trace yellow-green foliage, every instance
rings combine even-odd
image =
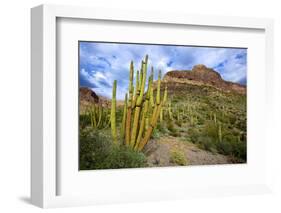
[[[188,162],[185,156],[185,153],[183,151],[176,149],[172,149],[170,153],[170,160],[171,162],[176,164],[179,165],[184,166],[188,164]]]

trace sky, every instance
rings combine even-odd
[[[141,61],[147,53],[149,57],[148,64],[148,72],[152,65],[155,71],[161,70],[163,75],[169,71],[174,70],[191,70],[194,65],[202,64],[219,72],[223,79],[228,81],[235,82],[245,85],[247,84],[247,49],[241,48],[229,48],[207,47],[184,46],[162,45],[135,44],[115,43],[81,42],[79,42],[79,63],[80,87],[89,87],[99,95],[109,98],[111,98],[113,81],[117,79],[117,99],[122,101],[128,89],[130,60],[134,62],[135,71],[140,68]],[[154,75],[156,80],[157,75]]]

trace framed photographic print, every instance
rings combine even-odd
[[[136,202],[148,200],[160,200],[204,196],[262,193],[270,191],[270,176],[268,152],[270,145],[270,111],[272,104],[270,96],[273,74],[272,62],[273,48],[272,33],[273,27],[272,20],[266,19],[165,14],[140,11],[105,10],[90,8],[44,5],[32,9],[32,149],[32,180],[31,197],[34,204],[43,207],[51,207],[123,202]]]

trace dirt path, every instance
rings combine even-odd
[[[149,166],[153,167],[156,166],[174,166],[179,164],[174,162],[171,156],[172,152],[176,152],[183,157],[186,161],[186,165],[195,165],[226,164],[231,162],[228,157],[220,154],[216,154],[211,152],[200,149],[195,145],[189,142],[182,142],[179,138],[168,136],[159,138],[158,140],[151,140],[147,145],[146,149],[146,153],[148,161]]]

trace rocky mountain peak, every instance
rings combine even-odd
[[[175,70],[167,72],[165,76],[164,77],[164,81],[167,82],[189,83],[196,84],[213,86],[213,87],[224,90],[225,91],[232,91],[244,94],[246,93],[246,87],[237,83],[230,82],[223,80],[220,74],[214,70],[210,68],[209,68],[202,64],[198,64],[193,67],[192,70]]]

